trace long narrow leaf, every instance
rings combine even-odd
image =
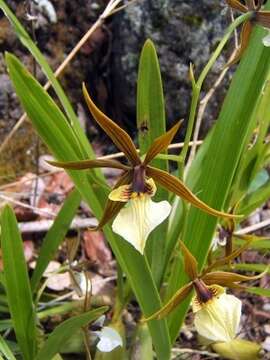
[[[7,205],[4,209],[1,215],[1,237],[2,253],[4,266],[4,270],[6,282],[6,289],[11,316],[17,340],[25,360],[33,360],[36,350],[36,334],[35,317],[29,280],[24,256],[22,240],[18,228],[16,218],[11,208]]]
[[[145,154],[150,147],[154,140],[164,134],[166,129],[164,102],[162,83],[158,60],[154,45],[151,40],[147,40],[145,43],[141,53],[138,76],[137,99],[137,125],[139,132],[139,137],[140,153]],[[146,251],[151,264],[152,272],[157,284],[160,284],[164,272],[166,253],[165,255],[166,243],[167,221],[159,226],[149,237]],[[157,167],[163,170],[168,170],[168,162],[156,158],[152,163]],[[159,201],[168,199],[168,192],[164,189],[159,188],[156,198]]]
[[[69,227],[71,222],[72,221],[79,206],[80,205],[81,197],[77,190],[73,190],[67,198],[64,203],[51,228],[46,235],[43,242],[39,255],[35,269],[31,279],[31,283],[32,291],[35,291],[41,278],[43,273],[47,267],[50,260],[52,260]]]
[[[250,288],[246,288],[245,291],[247,291],[253,294],[255,294],[261,296],[270,297],[270,289],[254,287],[248,287]]]
[[[12,352],[7,343],[1,335],[0,336],[0,353],[1,353],[5,356],[7,360],[16,360],[16,359]]]

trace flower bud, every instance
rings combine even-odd
[[[216,343],[211,345],[214,351],[216,352],[223,357],[227,359],[238,360],[256,360],[260,359],[260,355],[261,347],[259,344],[244,340],[240,339],[235,339],[231,341],[224,343]]]

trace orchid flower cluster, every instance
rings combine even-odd
[[[98,226],[92,229],[96,230],[101,228],[115,217],[112,226],[113,231],[121,236],[133,246],[138,251],[143,254],[148,236],[153,230],[169,216],[171,209],[171,205],[165,200],[157,203],[150,200],[156,193],[156,183],[162,187],[186,200],[194,206],[212,215],[230,218],[237,217],[234,215],[225,213],[214,209],[210,207],[193,194],[181,180],[165,171],[161,170],[150,165],[151,161],[161,152],[166,150],[173,139],[180,126],[180,122],[176,123],[170,130],[163,135],[157,138],[152,144],[142,160],[139,156],[135,146],[129,135],[120,127],[100,110],[96,106],[89,95],[85,86],[83,86],[83,91],[86,102],[93,117],[114,143],[120,151],[124,153],[128,161],[127,165],[115,160],[106,160],[102,159],[90,160],[84,160],[77,162],[63,162],[51,161],[50,164],[57,167],[80,170],[84,169],[103,168],[116,168],[124,171],[108,196],[108,200],[102,217]]]

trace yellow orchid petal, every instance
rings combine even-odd
[[[208,301],[204,303],[198,308],[198,301],[195,296],[193,303],[193,310],[195,310],[195,317],[194,322],[197,332],[202,336],[214,342],[227,342],[234,339],[238,330],[241,314],[241,301],[235,296],[226,294],[225,292],[221,293],[220,287],[216,286],[218,291],[218,295],[214,296]]]
[[[145,180],[146,185],[147,189],[147,194],[152,197],[153,196],[154,196],[157,190],[156,184],[155,183],[153,179],[151,178],[149,178]]]
[[[127,202],[130,199],[132,191],[131,190],[131,185],[129,184],[125,185],[123,185],[116,188],[117,189],[112,190],[108,197],[111,201],[123,202]]]
[[[142,255],[143,253],[147,239],[152,230],[155,228],[167,218],[171,210],[171,205],[166,201],[162,201],[158,203],[153,202],[148,194],[140,194],[137,196],[130,199],[125,207],[121,209],[113,222],[112,227],[114,232],[121,236],[138,250]]]
[[[109,199],[112,201],[122,202],[126,202],[130,200],[131,199],[144,195],[139,193],[139,194],[132,192],[132,184],[127,184],[118,187],[112,191],[109,195]],[[155,195],[157,189],[155,183],[152,178],[150,178],[145,180],[146,188],[147,188],[147,192],[146,194],[151,197]]]

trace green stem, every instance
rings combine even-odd
[[[192,134],[197,111],[200,94],[203,83],[207,75],[213,66],[227,42],[234,31],[240,24],[246,21],[251,17],[252,13],[249,12],[239,17],[230,24],[225,33],[219,44],[202,71],[197,81],[192,84],[192,96],[190,113],[189,115],[187,131],[185,136],[184,145],[181,152],[179,156],[179,163],[180,161],[179,170],[180,178],[183,178],[185,161],[187,156],[188,149]]]

